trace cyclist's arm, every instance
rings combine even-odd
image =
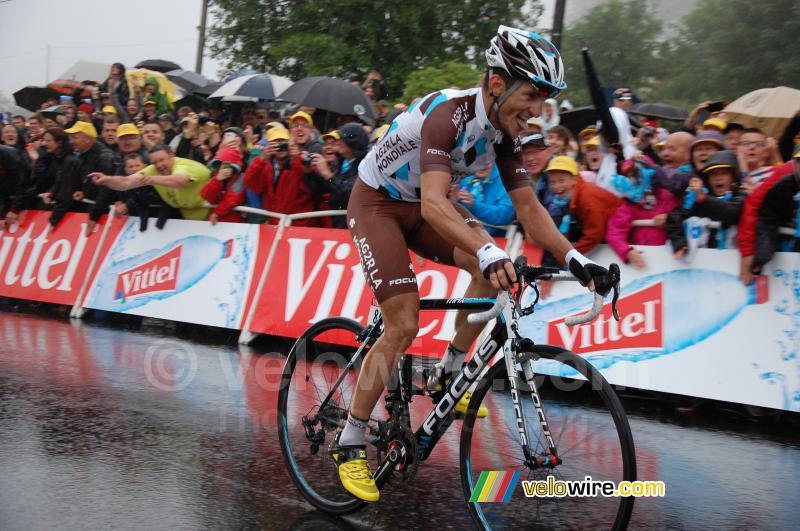
[[[455,208],[447,196],[451,180],[450,172],[434,170],[424,172],[421,177],[421,215],[439,234],[459,248],[471,255],[475,255],[479,249],[488,242],[476,231],[470,229],[459,212]]]
[[[569,241],[560,233],[546,209],[539,202],[532,188],[528,186],[511,190],[509,194],[515,209],[517,216],[525,231],[526,235],[538,245],[552,254],[562,264],[567,253],[572,247]]]

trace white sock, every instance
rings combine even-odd
[[[358,419],[350,413],[345,426],[339,438],[339,445],[344,446],[362,445],[365,444],[366,432],[368,425],[367,420]]]
[[[451,374],[460,369],[466,357],[466,352],[460,350],[456,348],[450,343],[440,363],[443,366],[445,374]]]

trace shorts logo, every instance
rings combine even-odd
[[[349,227],[352,228],[355,226],[356,222],[354,218],[350,218],[349,223]]]

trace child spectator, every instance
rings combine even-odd
[[[572,133],[566,127],[558,125],[551,128],[547,131],[547,136],[548,144],[551,148],[552,152],[554,156],[566,155],[576,159],[577,153],[577,145],[572,137]]]
[[[568,211],[559,224],[560,231],[571,241],[579,252],[586,254],[604,240],[608,220],[620,203],[620,199],[610,192],[592,183],[584,182],[580,176],[577,162],[567,156],[557,156],[552,159],[545,170],[548,174],[552,192],[556,196],[553,201],[568,206]]]
[[[454,187],[453,199],[469,210],[480,222],[495,225],[506,225],[512,222],[514,218],[514,210],[510,198],[503,185],[496,164],[490,163],[484,168],[471,175],[464,178]],[[494,236],[505,236],[505,230],[491,227],[485,227],[488,233]]]
[[[682,203],[668,215],[666,229],[674,251],[676,259],[689,259],[689,245],[684,227],[685,222],[692,217],[704,218],[721,223],[721,228],[711,231],[707,247],[715,248],[730,248],[728,241],[734,236],[732,227],[738,223],[742,210],[745,195],[739,186],[741,179],[735,155],[730,151],[720,151],[710,157],[702,171],[702,179],[692,178]]]
[[[213,225],[219,221],[228,222],[243,222],[242,217],[239,212],[232,210],[237,206],[244,204],[245,197],[244,175],[242,169],[242,154],[237,147],[223,147],[217,154],[213,160],[208,164],[213,174],[212,177],[205,185],[201,191],[202,197],[210,203],[216,205],[209,215],[208,219]]]
[[[614,186],[623,199],[608,221],[606,241],[624,262],[640,268],[646,266],[643,252],[630,245],[664,245],[667,236],[663,226],[666,215],[677,206],[677,200],[674,195],[664,188],[658,185],[655,166],[643,160],[639,161],[625,160],[621,167],[622,175],[616,174],[613,180]],[[655,220],[656,226],[633,227],[634,220]]]

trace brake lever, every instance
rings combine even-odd
[[[617,308],[617,304],[620,292],[620,270],[618,264],[612,263],[609,268],[609,271],[612,278],[613,284],[612,311],[613,316],[615,320],[619,322],[620,319]]]

